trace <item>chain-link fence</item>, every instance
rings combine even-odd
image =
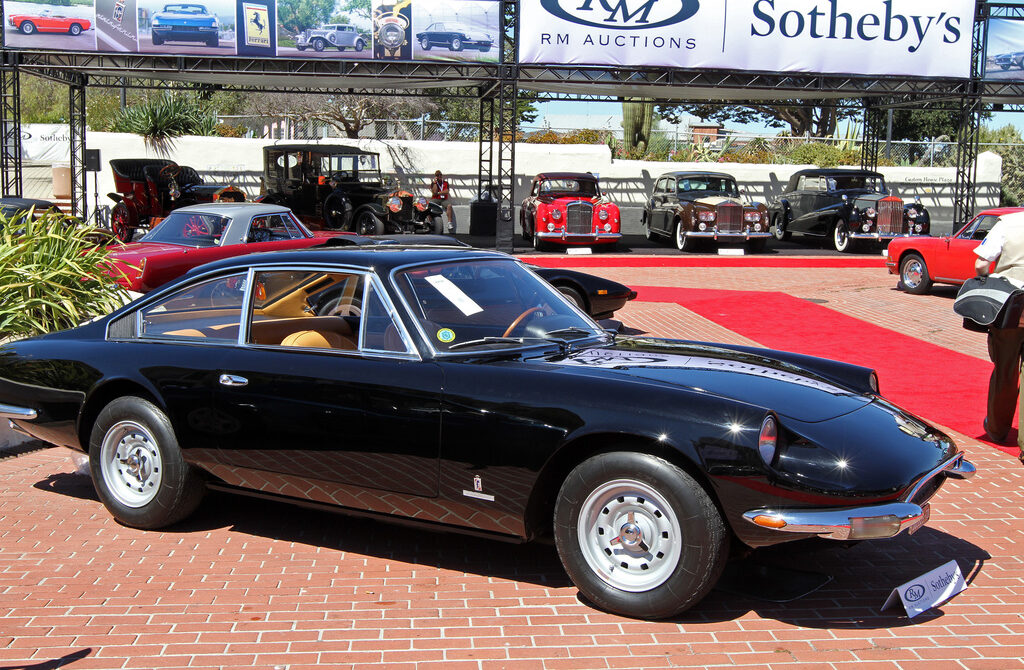
[[[356,138],[386,140],[458,141],[477,142],[479,137],[479,125],[475,122],[439,121],[425,118],[411,119],[367,119],[358,121]],[[322,140],[336,138],[349,138],[350,136],[341,123],[334,124],[318,119],[298,119],[286,117],[248,116],[226,116],[218,116],[218,122],[232,129],[229,134],[241,137],[293,140]]]

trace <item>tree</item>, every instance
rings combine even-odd
[[[332,126],[350,138],[357,138],[360,132],[371,120],[419,117],[434,107],[428,98],[388,96],[307,93],[303,94],[268,94],[250,97],[248,113],[262,116],[283,117],[302,122],[315,121]]]
[[[429,96],[434,108],[429,113],[430,118],[436,120],[474,122],[478,122],[480,117],[480,105],[478,99],[452,96],[445,93],[440,93]],[[521,90],[518,95],[517,104],[517,123],[531,123],[535,121],[539,112],[536,107],[538,95],[534,92]]]
[[[304,30],[317,27],[329,21],[334,11],[335,4],[334,0],[280,0],[277,4],[278,20],[281,26],[291,32],[296,34]]]
[[[839,100],[830,105],[823,105],[821,100],[781,100],[767,103],[716,101],[657,106],[656,112],[671,123],[679,123],[684,114],[695,116],[704,121],[712,120],[721,123],[731,122],[744,124],[759,123],[771,128],[788,128],[793,136],[829,137],[833,135],[840,120],[859,116],[863,113],[860,101],[852,100]]]

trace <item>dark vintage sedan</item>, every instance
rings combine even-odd
[[[611,336],[515,258],[485,251],[381,246],[262,253],[213,263],[90,324],[0,346],[0,415],[37,439],[87,452],[97,495],[113,516],[128,527],[161,528],[192,515],[209,488],[516,541],[552,537],[568,574],[589,602],[613,612],[640,617],[667,617],[695,605],[716,583],[732,547],[760,547],[814,536],[849,541],[885,538],[919,529],[929,518],[929,502],[948,477],[968,478],[975,470],[945,433],[884,400],[872,370],[823,359],[750,347]]]
[[[735,179],[729,174],[697,171],[665,173],[658,178],[645,205],[642,221],[647,239],[670,238],[680,251],[693,251],[699,241],[716,242],[745,242],[751,251],[763,251],[770,236],[767,209],[763,203],[744,202]]]
[[[857,244],[863,242],[887,242],[897,237],[913,235],[928,235],[930,231],[930,218],[928,212],[920,202],[905,203],[901,198],[890,194],[882,174],[870,170],[837,169],[802,169],[791,176],[784,193],[769,208],[773,233],[778,240],[787,240],[794,233],[830,241],[834,249],[843,252],[853,251]]]

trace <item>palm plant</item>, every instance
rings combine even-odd
[[[105,245],[96,245],[97,238],[110,236],[96,229],[76,225],[74,220],[62,214],[49,212],[33,220],[33,211],[7,218],[0,215],[0,293],[0,338],[25,337],[76,326],[90,318],[110,312],[128,301],[128,295],[108,272],[114,272],[106,262],[107,252]]]

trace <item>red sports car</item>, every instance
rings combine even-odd
[[[558,172],[539,174],[534,178],[530,195],[523,202],[519,213],[523,239],[532,240],[534,248],[540,250],[548,243],[567,245],[588,245],[606,244],[615,245],[621,238],[619,208],[601,193],[597,177],[589,173]]]
[[[66,33],[76,36],[91,28],[91,21],[84,18],[60,15],[54,13],[46,8],[37,14],[14,14],[7,17],[8,24],[25,35],[30,35],[37,32],[44,33]]]
[[[183,275],[193,267],[224,258],[256,252],[304,248],[322,243],[328,238],[344,234],[336,232],[310,232],[285,206],[244,203],[213,203],[188,206],[173,211],[139,242],[130,243],[110,252],[109,257],[118,270],[119,282],[130,291],[147,292]]]
[[[919,294],[927,293],[934,282],[959,285],[975,275],[974,263],[977,257],[973,252],[1002,215],[1024,211],[1022,207],[1006,207],[986,210],[980,213],[953,235],[937,237],[922,236],[898,238],[891,241],[884,253],[889,274],[899,274],[898,287],[908,293]]]

